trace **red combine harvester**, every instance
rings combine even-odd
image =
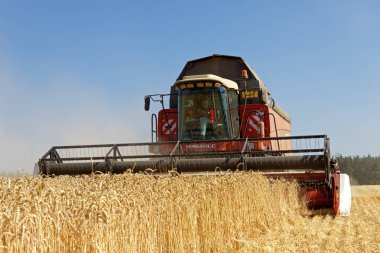
[[[333,208],[335,214],[348,215],[350,211],[351,199],[350,185],[348,176],[340,173],[337,160],[331,157],[329,138],[325,135],[291,136],[291,121],[289,116],[281,107],[276,104],[267,88],[252,68],[240,57],[220,55],[214,55],[188,62],[171,88],[170,94],[149,95],[145,97],[145,110],[149,110],[151,101],[158,102],[162,105],[162,109],[151,117],[152,130],[150,143],[139,143],[67,146],[52,147],[38,162],[39,173],[46,175],[64,175],[90,174],[99,171],[105,173],[142,172],[148,169],[154,173],[166,174],[171,172],[193,174],[218,174],[228,171],[259,171],[270,177],[296,180],[307,190],[311,208]],[[164,108],[164,96],[169,96],[170,103],[169,108]]]

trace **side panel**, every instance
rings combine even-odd
[[[244,104],[239,106],[239,111],[241,122],[241,138],[249,138],[272,137],[277,137],[290,136],[291,130],[290,122],[286,120],[282,117],[276,112],[265,104],[248,104],[245,106]],[[264,141],[262,146],[259,145],[259,149],[280,150],[288,150],[292,149],[291,144],[291,140],[279,142],[280,141],[272,141],[269,143],[268,141]],[[264,131],[260,129],[263,125]],[[264,136],[262,136],[262,132],[264,132]]]
[[[241,138],[252,138],[269,137],[270,131],[269,119],[268,114],[268,106],[264,104],[250,104],[244,105],[244,104],[239,106],[239,113],[241,121],[240,127],[240,134]],[[270,150],[270,141],[262,141],[254,143],[256,150]],[[264,130],[260,129],[264,126]]]
[[[270,129],[268,113],[268,106],[264,104],[248,104],[245,106],[244,104],[239,106],[239,113],[241,121],[241,128],[240,130],[242,138],[248,138],[269,137]],[[264,129],[265,136],[260,136],[260,122],[264,122]]]
[[[178,114],[177,109],[165,109],[158,112],[158,125],[157,130],[158,140],[159,142],[164,141],[177,141],[178,139]]]

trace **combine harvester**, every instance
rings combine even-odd
[[[38,161],[39,173],[45,175],[66,175],[89,174],[99,171],[104,173],[143,172],[148,169],[154,173],[186,173],[190,174],[215,173],[219,174],[226,171],[260,171],[266,176],[296,180],[307,190],[311,208],[333,208],[336,215],[348,215],[350,211],[351,199],[350,185],[348,176],[340,173],[337,160],[330,157],[330,143],[327,135],[290,136],[291,128],[290,117],[281,107],[276,104],[267,88],[252,68],[240,57],[220,55],[214,55],[188,62],[171,88],[170,94],[149,95],[145,97],[145,111],[149,110],[151,101],[159,102],[162,108],[157,115],[153,113],[151,119],[151,142],[101,145],[61,146],[53,147]],[[169,108],[164,108],[164,96],[169,96],[170,102]]]

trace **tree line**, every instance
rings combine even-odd
[[[352,185],[373,185],[380,184],[380,156],[374,156],[369,155],[365,156],[352,156],[342,157],[339,161],[339,166],[342,173],[346,173],[350,176],[350,180]]]

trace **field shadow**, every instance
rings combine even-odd
[[[303,215],[307,217],[324,216],[330,216],[335,217],[335,215],[333,209],[329,208],[325,208],[323,209],[309,209],[305,215]]]

